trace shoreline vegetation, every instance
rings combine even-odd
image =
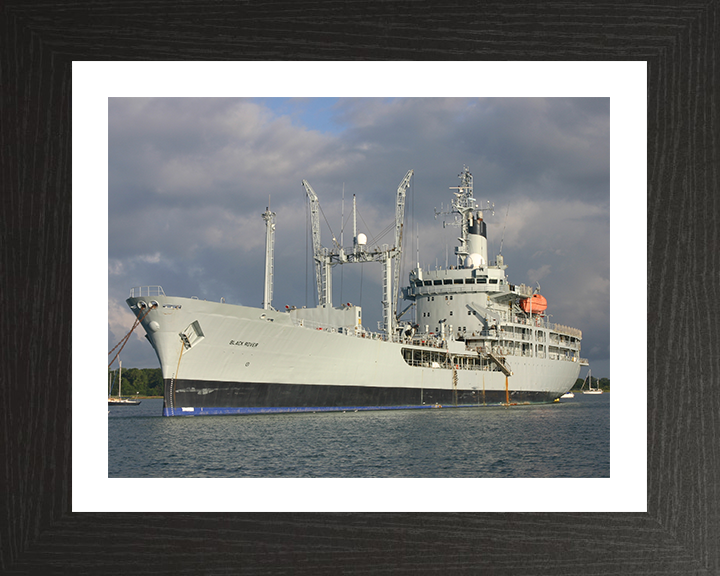
[[[164,389],[161,368],[146,369],[132,368],[123,368],[122,373],[122,396],[140,399],[146,398],[163,398]],[[116,396],[118,392],[118,369],[109,371],[112,382],[111,391],[109,395]]]
[[[124,368],[122,372],[122,387],[123,397],[132,397],[140,399],[163,398],[163,380],[160,368],[147,368],[143,369],[135,368]],[[598,379],[593,377],[592,380],[594,387],[598,386],[605,392],[610,392],[610,381],[607,377]],[[112,394],[117,395],[117,389],[118,369],[110,371],[112,378]],[[584,380],[579,377],[571,390],[574,391],[579,391],[582,387]]]

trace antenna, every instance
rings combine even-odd
[[[509,210],[510,205],[509,203],[506,212],[505,220],[502,233],[499,252],[500,256],[502,253],[502,249],[507,221]]]
[[[356,196],[357,195],[353,194],[353,250],[356,251],[357,249],[357,224],[356,201]]]
[[[417,263],[417,267],[420,268],[420,260],[419,253],[420,255],[419,244],[419,238],[418,225],[416,221],[415,225],[416,229],[416,243]]]

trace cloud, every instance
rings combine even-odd
[[[114,346],[122,340],[132,328],[135,321],[135,317],[125,303],[111,297],[108,301],[108,327]],[[142,329],[134,331],[131,337],[139,341],[145,341]]]
[[[597,325],[603,348],[608,328],[599,311],[609,303],[609,99],[354,98],[350,99],[111,98],[109,104],[109,299],[122,309],[129,286],[159,284],[169,293],[255,305],[261,303],[265,228],[260,215],[269,204],[277,215],[275,285],[276,303],[313,306],[314,272],[309,259],[308,217],[301,179],[307,179],[321,199],[323,245],[330,246],[331,230],[338,240],[344,221],[346,246],[352,237],[350,214],[353,194],[357,194],[358,228],[372,239],[393,224],[396,188],[408,168],[416,170],[406,200],[404,279],[419,258],[422,266],[453,264],[457,230],[434,218],[434,210],[449,204],[464,163],[474,174],[476,199],[495,202],[495,214],[487,213],[490,260],[502,249],[510,282],[533,284],[540,279],[557,321],[570,325],[576,321]],[[367,265],[362,269],[336,268],[336,297],[364,303],[364,318],[372,327],[380,309],[380,268]],[[116,312],[112,335],[122,324]],[[392,232],[378,242],[392,243]]]
[[[535,284],[541,279],[547,276],[550,272],[551,266],[546,264],[535,270],[532,269],[527,271],[527,276],[529,279],[531,284]]]

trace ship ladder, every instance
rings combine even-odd
[[[123,337],[113,349],[109,351],[108,356],[120,346],[120,348],[108,365],[108,369],[117,358],[122,350],[126,344],[129,338],[133,332],[151,310],[157,307],[157,304],[152,304],[148,309],[141,317],[136,317],[135,321],[132,327],[128,333]]]
[[[178,377],[180,363],[182,358],[183,352],[185,348],[185,342],[181,335],[181,344],[178,362],[175,374],[170,379],[170,394],[168,395],[170,400],[170,409],[174,410],[175,405],[176,401],[175,396],[175,384]]]
[[[494,362],[503,373],[507,376],[512,375],[512,371],[509,368],[500,358],[496,356],[492,353],[487,353],[487,357]]]

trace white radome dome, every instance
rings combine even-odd
[[[357,244],[362,245],[366,245],[367,243],[367,236],[363,233],[359,233],[357,236]]]

